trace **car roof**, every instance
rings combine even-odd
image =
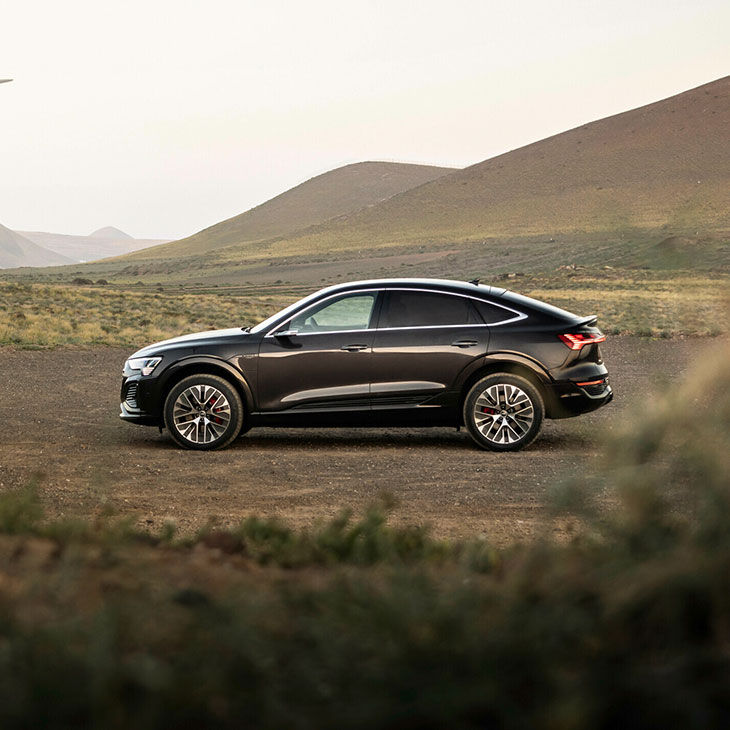
[[[426,289],[479,297],[493,297],[505,305],[510,304],[517,307],[521,311],[526,311],[553,319],[571,321],[579,319],[578,315],[544,302],[517,293],[500,287],[446,279],[414,278],[401,278],[397,279],[382,279],[347,282],[324,289],[317,293],[316,298],[324,294],[332,294],[341,291],[355,291],[359,289],[380,288],[401,288]]]
[[[377,279],[347,282],[331,286],[321,290],[320,293],[335,293],[339,291],[374,288],[406,288],[444,290],[462,294],[499,296],[505,292],[504,288],[455,280],[423,278],[391,278],[389,279]]]
[[[493,297],[508,306],[512,304],[518,306],[519,311],[546,316],[551,319],[568,320],[579,320],[576,315],[548,304],[509,291],[504,288],[447,279],[413,278],[391,278],[344,282],[318,290],[269,317],[252,328],[250,332],[255,333],[266,330],[272,326],[276,326],[294,312],[340,292],[351,292],[361,290],[389,288],[422,289],[452,293],[475,297]]]

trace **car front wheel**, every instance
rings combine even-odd
[[[164,408],[165,424],[176,443],[184,448],[198,450],[211,450],[223,448],[231,443],[242,431],[244,416],[244,410],[240,395],[228,381],[215,375],[200,374],[186,377],[174,386],[167,395]]]
[[[543,400],[537,388],[528,380],[520,376],[509,373],[495,373],[479,380],[469,391],[465,400],[463,414],[464,422],[472,439],[482,448],[495,451],[517,451],[529,445],[538,435],[545,412]]]

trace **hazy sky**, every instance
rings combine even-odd
[[[15,77],[14,83],[0,85],[0,222],[15,229],[84,234],[104,225],[115,225],[136,236],[183,236],[238,213],[314,175],[353,161],[379,159],[465,166],[585,122],[654,101],[730,73],[729,0],[500,1],[295,1],[69,0],[0,0],[0,78]]]

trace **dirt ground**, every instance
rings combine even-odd
[[[2,491],[27,484],[35,473],[40,475],[41,495],[50,515],[89,516],[109,507],[156,531],[168,520],[187,533],[207,524],[233,525],[247,515],[278,516],[293,524],[307,525],[351,506],[357,513],[385,491],[397,499],[393,519],[411,524],[429,523],[436,536],[484,535],[496,545],[528,538],[541,528],[548,488],[563,476],[584,471],[601,452],[602,435],[641,404],[653,389],[681,376],[706,340],[652,340],[630,337],[613,337],[602,347],[616,395],[613,403],[600,411],[573,420],[547,421],[538,440],[524,452],[500,455],[475,449],[466,433],[448,429],[329,429],[325,430],[254,429],[223,452],[203,453],[178,450],[166,433],[124,423],[118,419],[118,393],[125,350],[102,348],[82,350],[24,351],[0,349],[0,487]]]

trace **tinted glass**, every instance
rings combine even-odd
[[[471,324],[482,324],[467,298],[445,294],[423,292],[399,291],[390,291],[386,300],[385,308],[380,320],[379,327],[408,327]]]
[[[482,301],[475,301],[473,303],[481,316],[485,323],[490,324],[507,320],[518,316],[516,313],[495,305]]]
[[[345,330],[368,329],[377,293],[369,293],[345,297],[313,307],[295,317],[286,328],[297,330],[301,333],[314,332],[331,332]]]
[[[521,309],[524,304],[526,308],[536,310],[543,315],[548,315],[563,320],[575,320],[578,316],[568,311],[546,303],[508,290],[502,297],[508,306],[515,305],[517,309]]]

